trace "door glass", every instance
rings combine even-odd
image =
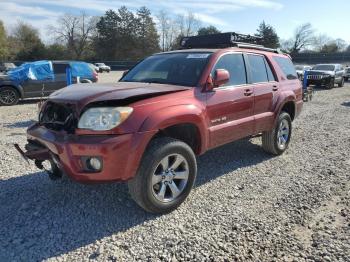
[[[268,62],[267,63],[266,58],[264,58],[266,68],[268,76],[268,80],[271,81],[276,81],[275,77]]]
[[[262,56],[258,55],[255,55],[247,54],[250,67],[251,76],[251,80],[253,84],[254,83],[268,82],[268,78],[267,71],[265,65],[265,58]]]
[[[214,67],[213,66],[212,75],[214,75],[216,69],[224,69],[228,71],[230,75],[230,78],[228,82],[224,86],[240,85],[245,84],[247,83],[246,70],[244,61],[243,56],[242,54],[226,54],[220,58]]]

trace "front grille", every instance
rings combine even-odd
[[[307,75],[307,79],[315,80],[319,80],[323,78],[323,75]]]
[[[49,101],[44,107],[40,113],[39,118],[39,123],[43,125],[47,128],[52,130],[59,131],[63,130],[73,134],[77,123],[72,105],[55,103]]]

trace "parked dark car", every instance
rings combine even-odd
[[[57,90],[67,86],[67,82],[66,71],[67,67],[71,67],[71,61],[52,61],[54,75],[53,79],[38,80],[28,79],[20,82],[12,80],[9,75],[0,76],[0,105],[9,106],[17,104],[19,99],[39,97],[42,96],[47,96]],[[80,63],[80,66],[87,67],[85,71],[91,72],[91,74],[85,74],[79,75],[80,79],[80,82],[85,83],[97,82],[98,78],[98,74],[86,63]],[[77,78],[73,76],[72,81],[73,83],[77,83]]]
[[[10,70],[16,68],[16,65],[14,63],[8,62],[0,62],[0,72],[5,73]]]
[[[345,79],[344,74],[344,69],[342,65],[340,64],[317,64],[319,65],[315,65],[312,69],[307,72],[307,85],[313,85],[324,86],[329,89],[333,88],[335,84],[338,84],[338,87],[343,87]]]
[[[302,86],[289,56],[275,50],[256,45],[236,42],[232,39],[251,40],[252,36],[245,36],[233,33],[183,38],[183,50],[155,54],[145,59],[133,68],[116,84],[78,85],[62,89],[52,94],[41,108],[38,121],[27,129],[27,142],[25,154],[16,144],[17,150],[26,158],[34,160],[37,168],[43,168],[42,162],[48,159],[51,163],[50,177],[57,179],[64,173],[80,182],[91,183],[121,181],[129,180],[129,190],[134,200],[147,211],[157,213],[169,212],[181,204],[189,194],[196,178],[197,171],[196,156],[202,154],[211,149],[238,139],[262,133],[262,147],[268,152],[274,155],[281,155],[287,148],[291,140],[292,122],[299,114],[302,108]]]

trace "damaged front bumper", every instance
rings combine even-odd
[[[14,146],[26,160],[33,160],[39,168],[41,163],[46,160],[54,162],[59,168],[63,172],[75,180],[84,183],[96,183],[112,181],[125,181],[130,179],[135,175],[141,157],[144,151],[146,146],[153,135],[153,132],[147,132],[118,135],[83,135],[69,134],[64,131],[57,131],[51,130],[37,123],[28,128],[27,133],[28,143],[25,147],[25,152],[17,145]],[[87,161],[92,158],[101,160],[101,168],[98,170],[93,170],[88,166]]]

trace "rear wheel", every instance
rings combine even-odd
[[[177,208],[187,197],[191,190],[195,180],[197,169],[195,156],[191,148],[186,144],[181,141],[166,137],[154,139],[150,144],[145,152],[136,176],[128,182],[129,192],[137,204],[147,211],[153,213],[164,213],[169,212]]]
[[[291,135],[292,126],[291,123],[292,122],[290,117],[288,113],[282,111],[278,118],[276,125],[273,130],[272,130],[268,132],[264,132],[262,136],[262,144],[263,148],[265,151],[274,155],[279,155],[283,153],[288,147],[290,141]]]
[[[4,88],[0,88],[0,105],[7,106],[11,106],[17,104],[19,99],[19,95],[17,91],[12,87],[2,87]]]

